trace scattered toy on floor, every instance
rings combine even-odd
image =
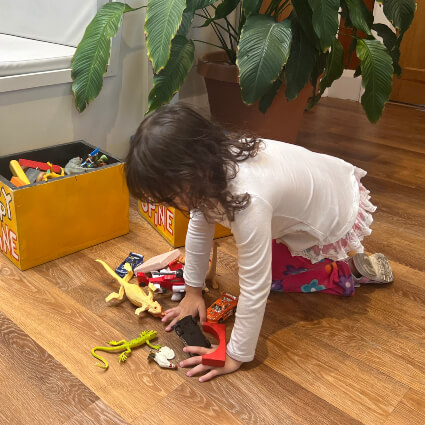
[[[131,353],[131,349],[136,348],[146,343],[150,347],[154,349],[158,350],[162,347],[159,345],[153,345],[149,342],[153,339],[157,337],[157,331],[151,330],[147,331],[144,331],[136,338],[129,341],[124,340],[116,341],[110,341],[106,343],[111,346],[107,347],[100,346],[94,347],[91,351],[92,355],[97,359],[105,364],[96,363],[96,366],[100,367],[106,370],[109,366],[108,362],[104,358],[94,352],[97,351],[103,351],[108,352],[125,351],[119,355],[119,362],[121,363],[126,361],[128,357]]]
[[[135,273],[147,273],[152,271],[159,270],[165,267],[172,262],[181,256],[181,252],[179,249],[175,249],[175,250],[162,254],[153,257],[146,261],[142,264],[136,267],[134,270]]]
[[[238,297],[224,291],[219,298],[207,309],[207,321],[215,323],[221,323],[236,312],[237,305],[238,301]]]
[[[217,367],[224,367],[226,358],[226,342],[225,338],[226,334],[225,325],[215,323],[211,323],[205,322],[203,325],[203,331],[209,333],[217,340],[218,344],[217,348],[213,352],[206,354],[202,355],[202,364]]]
[[[212,347],[210,342],[205,336],[194,318],[190,314],[176,323],[173,327],[176,333],[183,341],[188,346],[197,346],[209,348]],[[204,331],[211,334],[218,341],[218,345],[216,349],[210,353],[202,355],[202,364],[219,367],[223,367],[225,363],[226,354],[225,325],[205,322],[202,326]],[[191,357],[197,354],[189,353]]]
[[[120,283],[119,293],[114,292],[104,299],[108,302],[113,299],[123,300],[125,294],[134,305],[140,307],[134,311],[137,316],[143,311],[147,311],[155,317],[160,317],[164,315],[163,309],[159,303],[153,300],[156,289],[153,284],[149,284],[148,289],[148,294],[145,293],[143,289],[136,284],[128,283],[133,275],[131,267],[128,263],[124,264],[128,273],[123,279],[115,273],[106,263],[101,260],[95,260],[104,266],[107,272]]]
[[[148,278],[148,284],[153,284],[157,289],[159,293],[163,293],[170,290],[173,294],[171,298],[172,301],[180,301],[183,297],[185,293],[185,283],[183,278],[176,277],[175,275],[161,275],[159,276],[155,276],[151,278]],[[137,275],[139,282],[141,282],[140,276],[139,272]]]
[[[183,318],[176,323],[172,328],[176,333],[183,341],[185,345],[192,346],[198,346],[202,347],[211,348],[211,343],[205,336],[202,332],[197,323],[195,319],[190,315]],[[190,353],[191,356],[194,356],[195,354]]]
[[[130,252],[126,259],[115,269],[115,271],[119,276],[123,278],[127,274],[127,270],[125,269],[125,265],[126,263],[130,264],[131,268],[134,273],[134,269],[138,266],[143,263],[144,257],[143,255],[136,253]]]
[[[148,360],[154,360],[161,368],[177,369],[177,365],[169,361],[175,357],[175,355],[174,351],[170,348],[166,346],[162,346],[159,350],[160,351],[153,351],[151,350],[148,356]]]

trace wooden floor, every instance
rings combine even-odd
[[[182,343],[174,333],[166,333],[160,321],[150,316],[137,317],[130,302],[107,304],[103,299],[118,286],[94,259],[100,258],[115,266],[131,251],[143,253],[147,259],[170,248],[139,216],[133,201],[128,235],[21,273],[6,259],[0,257],[0,424],[131,424],[135,425],[158,424],[313,424],[424,425],[425,418],[425,112],[390,104],[378,125],[370,125],[357,103],[325,98],[314,110],[305,114],[299,144],[314,150],[341,157],[369,171],[364,180],[378,206],[371,236],[364,242],[368,251],[383,251],[392,261],[396,281],[392,285],[361,287],[351,299],[319,294],[271,294],[268,305],[255,360],[236,373],[202,384],[195,378],[186,377],[185,370],[169,371],[147,362],[148,348],[137,348],[125,364],[119,366],[116,354],[105,354],[111,365],[106,372],[94,366],[90,349],[108,340],[132,339],[142,330],[156,329],[159,335],[158,342],[175,348],[179,361],[185,356]],[[218,270],[221,289],[237,292],[236,250],[232,238],[220,241]],[[166,296],[157,298],[166,308],[174,304]],[[206,296],[210,302],[219,292],[213,291]],[[232,327],[231,320],[227,325],[228,338]]]

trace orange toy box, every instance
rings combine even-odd
[[[22,270],[27,269],[127,233],[129,229],[129,196],[123,171],[124,163],[103,151],[109,158],[108,165],[92,169],[83,173],[55,178],[18,187],[11,183],[12,174],[9,161],[23,159],[45,163],[50,162],[63,168],[72,157],[86,157],[96,148],[82,141],[78,141],[36,150],[0,157],[0,251]]]
[[[160,234],[175,248],[184,246],[189,220],[183,213],[176,209],[171,207],[166,207],[162,205],[146,203],[139,201],[139,212],[154,228]],[[216,223],[215,235],[213,237],[218,238],[231,235],[231,231],[227,228]]]

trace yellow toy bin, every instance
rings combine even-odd
[[[181,247],[185,245],[185,239],[189,221],[188,217],[184,215],[181,211],[171,207],[165,207],[164,205],[152,204],[139,201],[139,211],[142,217],[148,221],[153,226],[155,230],[165,238],[169,244],[175,248]],[[214,239],[231,235],[231,230],[219,224],[216,224]]]
[[[122,235],[129,232],[129,195],[123,170],[124,163],[103,151],[99,152],[108,156],[108,165],[92,169],[83,173],[60,177],[19,187],[10,182],[12,175],[9,165],[11,160],[26,159],[39,162],[50,162],[63,168],[70,159],[77,157],[85,158],[96,148],[82,140],[41,149],[23,152],[0,157],[0,251],[12,261],[19,269],[24,270]]]

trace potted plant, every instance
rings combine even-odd
[[[188,35],[195,15],[201,16],[204,21],[202,26],[211,26],[217,35],[222,52],[219,60],[228,68],[233,70],[233,76],[240,88],[240,96],[246,105],[256,104],[263,114],[277,101],[283,86],[285,91],[280,98],[293,104],[294,100],[305,95],[301,90],[311,84],[309,108],[313,106],[332,83],[341,76],[344,68],[344,50],[337,36],[339,32],[339,15],[345,20],[345,27],[352,39],[350,53],[358,56],[360,63],[355,75],[361,75],[364,92],[361,102],[369,120],[375,123],[379,118],[391,92],[393,74],[400,75],[400,44],[412,21],[416,7],[416,0],[378,0],[385,15],[392,23],[396,31],[383,24],[374,24],[372,14],[362,0],[267,0],[264,5],[262,0],[147,0],[144,26],[148,56],[154,70],[153,87],[149,95],[148,113],[168,101],[178,92],[194,62],[195,43]],[[102,7],[87,28],[74,56],[72,64],[73,90],[78,111],[83,111],[89,102],[97,96],[101,89],[109,58],[111,41],[122,22],[123,14],[139,9],[120,2],[111,2]],[[238,25],[232,25],[228,15],[236,10],[239,17]],[[277,107],[278,118],[273,121],[281,124],[286,115]],[[208,58],[201,62],[201,69],[204,62],[211,62]],[[210,78],[212,74],[201,70]]]

